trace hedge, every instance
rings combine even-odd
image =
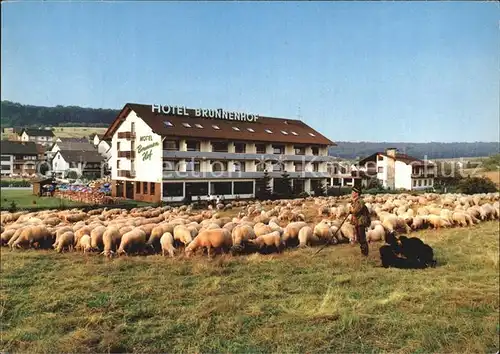
[[[31,182],[23,180],[19,181],[20,180],[1,180],[0,182],[0,186],[3,187],[30,187],[32,186]]]

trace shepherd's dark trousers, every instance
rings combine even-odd
[[[362,255],[367,256],[369,251],[368,244],[366,238],[366,231],[365,227],[361,226],[356,226],[356,233],[358,242],[359,242]]]

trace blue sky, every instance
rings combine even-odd
[[[183,105],[194,108],[221,108],[270,116],[296,118],[300,115],[304,121],[334,141],[446,142],[459,141],[499,141],[499,33],[499,5],[494,2],[481,3],[465,2],[289,2],[91,2],[11,2],[2,2],[1,99],[43,106],[66,105],[107,108],[120,108],[127,102]]]

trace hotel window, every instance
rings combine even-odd
[[[163,143],[163,148],[164,150],[177,151],[179,150],[179,142],[175,140],[164,140]]]
[[[212,142],[212,151],[215,152],[228,152],[228,144],[224,142]]]
[[[311,133],[309,133],[310,136],[315,137],[315,134]]]
[[[295,155],[305,155],[305,147],[298,146],[294,146]]]
[[[155,195],[155,183],[151,183],[150,194],[151,195]]]
[[[223,161],[216,161],[212,163],[212,171],[215,172],[220,172],[227,171],[227,162]]]
[[[281,130],[282,134],[287,135],[289,134],[287,132],[282,130],[282,132]]]
[[[176,169],[176,161],[170,160],[163,162],[163,170],[166,171],[175,171]]]
[[[170,127],[174,126],[173,125],[170,121],[164,121],[165,126]]]
[[[294,164],[295,172],[300,172],[304,171],[304,167],[302,162],[295,162]]]
[[[198,141],[192,140],[188,140],[187,142],[186,140],[187,150],[188,151],[200,151],[200,142]]]
[[[273,154],[284,154],[285,152],[285,147],[282,145],[273,145]]]
[[[265,129],[265,133],[266,132],[270,134],[272,134],[272,131],[269,129]]]
[[[384,157],[381,155],[377,155],[377,160],[379,161],[383,161]]]
[[[186,122],[182,123],[184,127],[191,128],[191,125],[188,123],[184,123]]]
[[[166,197],[182,197],[184,193],[184,184],[182,183],[163,183],[163,196]]]
[[[247,128],[247,130],[251,132],[255,132],[255,130],[251,128]]]
[[[263,162],[256,164],[256,171],[259,172],[263,172],[265,171],[267,166],[265,166],[267,165]]]
[[[234,127],[233,125],[232,129],[236,131],[240,131],[241,130],[237,127]]]
[[[418,185],[419,187],[422,186],[422,180],[418,180]]]
[[[246,144],[244,143],[234,143],[235,151],[235,153],[245,153],[246,151]]]
[[[319,172],[319,163],[312,163],[313,171],[314,172]]]
[[[216,125],[212,125],[213,128],[217,130],[220,130],[220,127]]]
[[[277,162],[275,163],[273,163],[273,170],[274,172],[278,172],[283,171],[283,165],[281,163]]]
[[[117,150],[120,151],[121,143],[119,142],[117,142]]]
[[[253,194],[253,182],[234,182],[234,189],[233,194],[237,195],[244,194]]]
[[[135,122],[131,122],[131,132],[135,132]]]
[[[232,183],[230,182],[212,182],[211,185],[211,193],[214,195],[231,195],[232,193]]]
[[[191,172],[200,172],[200,161],[187,161],[186,164],[186,171]]]
[[[265,154],[266,152],[266,145],[264,144],[256,144],[256,153],[259,154]]]
[[[201,129],[202,128],[204,127],[200,124],[195,124],[196,127]]]
[[[245,167],[245,162],[243,161],[235,161],[234,164],[234,171],[237,172],[245,172],[246,168]]]
[[[299,134],[293,131],[290,132],[295,136],[299,136],[297,135]]]
[[[311,146],[312,154],[312,155],[317,156],[319,155],[319,148],[315,146],[313,146],[312,148]]]
[[[141,183],[139,182],[135,182],[136,189],[136,193],[139,194],[140,194],[140,187]]]
[[[117,169],[120,169],[120,161],[121,160],[117,159]]]
[[[148,182],[143,182],[143,194],[148,194]]]
[[[383,167],[378,167],[377,169],[377,173],[383,173]]]

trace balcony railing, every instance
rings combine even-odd
[[[135,139],[135,132],[127,131],[129,132],[119,132],[118,134],[118,138],[122,139]]]
[[[135,157],[135,151],[118,151],[118,157],[123,158],[134,159]]]
[[[134,178],[136,176],[136,172],[133,170],[118,170],[118,177]]]

